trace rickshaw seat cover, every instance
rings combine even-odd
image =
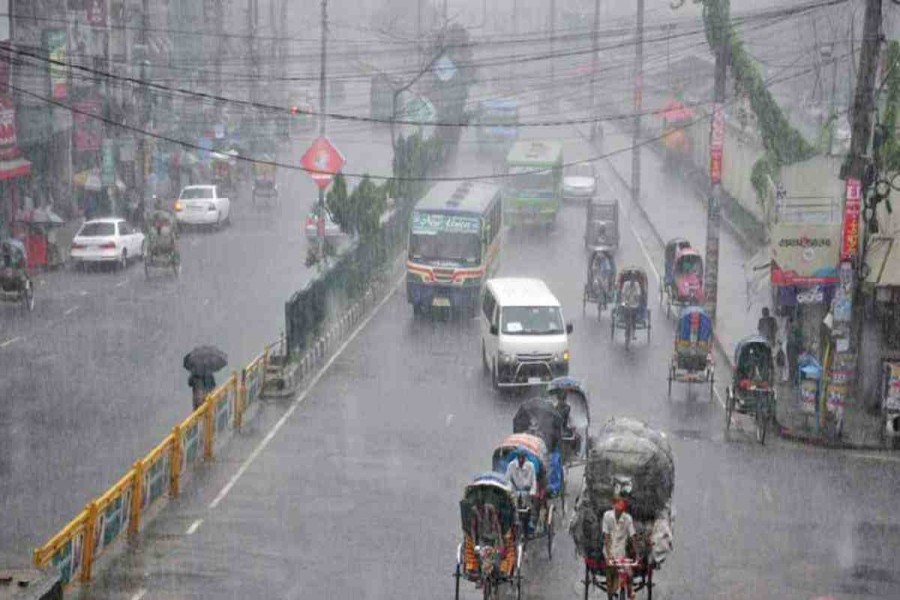
[[[666,244],[664,255],[664,278],[667,283],[671,283],[673,268],[673,264],[678,250],[682,248],[688,248],[692,246],[687,239],[679,237],[670,239]]]
[[[493,465],[494,472],[504,474],[508,465],[513,459],[514,454],[518,446],[523,446],[527,460],[532,463],[539,485],[546,480],[548,461],[548,451],[545,442],[538,436],[526,433],[516,433],[506,437],[500,445],[495,449],[493,457]]]
[[[588,394],[586,389],[579,379],[569,376],[562,376],[554,379],[548,384],[547,391],[549,393],[557,389],[566,389],[568,392],[567,400],[569,404],[574,409],[570,412],[569,419],[569,426],[576,429],[586,429],[590,424],[590,418]],[[573,401],[574,398],[578,398],[578,400]]]
[[[645,310],[647,306],[648,290],[648,282],[646,272],[639,267],[634,266],[624,267],[618,275],[616,287],[618,293],[621,294],[625,282],[629,280],[637,281],[641,291],[641,308]]]
[[[514,526],[516,513],[515,502],[510,485],[506,482],[504,473],[488,472],[477,476],[465,489],[463,498],[460,502],[461,525],[464,532],[468,533],[472,513],[476,505],[489,503],[497,509],[502,534],[508,531]]]
[[[558,448],[562,434],[562,418],[553,402],[549,398],[537,397],[528,400],[522,404],[515,414],[513,421],[513,433],[530,433],[532,426],[536,427],[538,433],[549,449]]]
[[[692,330],[696,328],[698,342],[703,341],[708,342],[712,336],[712,322],[709,316],[703,308],[698,306],[690,306],[683,309],[679,318],[678,326],[676,329],[676,339],[679,341],[690,341]]]
[[[735,347],[734,354],[734,363],[736,366],[740,366],[742,357],[745,351],[751,346],[764,346],[768,352],[771,361],[771,350],[767,338],[757,335],[751,335],[753,336],[748,336],[738,341]]]

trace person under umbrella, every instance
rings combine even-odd
[[[216,388],[214,373],[227,365],[227,355],[219,349],[212,346],[199,346],[184,356],[183,367],[191,373],[188,380],[188,384],[192,389],[192,403],[194,411],[201,406],[207,394]]]

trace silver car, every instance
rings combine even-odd
[[[595,170],[593,164],[587,163],[583,163],[570,166],[565,172],[563,182],[563,196],[565,199],[582,200],[586,200],[592,198],[596,193],[597,184]]]

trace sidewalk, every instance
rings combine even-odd
[[[686,237],[701,253],[705,253],[707,215],[706,202],[692,183],[679,177],[649,145],[642,148],[641,204],[638,208],[662,242],[675,237]],[[753,251],[724,225],[720,231],[719,281],[718,313],[715,336],[720,352],[732,367],[732,352],[737,342],[746,336],[755,334],[760,311],[771,303],[770,288],[766,280],[762,285],[748,281],[747,275],[755,264]],[[854,403],[845,409],[842,437],[838,439],[820,434],[815,429],[815,419],[800,413],[795,389],[780,385],[776,418],[781,435],[787,439],[831,447],[863,449],[884,449],[880,434],[880,420]],[[607,163],[626,187],[630,185],[631,171],[631,152],[620,152],[608,157]],[[631,146],[631,135],[607,126],[601,152],[607,153]],[[619,198],[629,204],[630,198]]]

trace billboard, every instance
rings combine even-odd
[[[841,244],[841,223],[780,223],[773,226],[770,243],[771,281],[773,285],[786,286],[805,286],[835,284],[839,279],[838,272],[839,252]]]

